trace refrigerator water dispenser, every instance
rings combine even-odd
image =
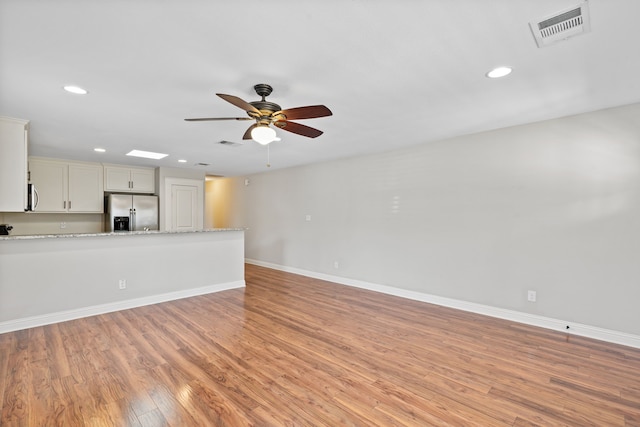
[[[127,216],[115,216],[114,218],[113,231],[128,231],[130,230],[129,225],[129,219],[131,219]]]

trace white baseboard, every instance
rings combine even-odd
[[[325,274],[251,259],[244,259],[247,263],[310,277],[396,296],[489,316],[548,329],[636,348],[640,348],[640,336],[593,326],[540,316],[522,312],[495,307],[408,290]]]
[[[154,304],[195,296],[218,292],[226,290],[245,287],[245,280],[238,280],[240,281],[229,282],[190,289],[166,293],[133,299],[98,305],[69,310],[24,318],[4,322],[0,322],[0,334],[8,332],[31,328],[101,314]]]

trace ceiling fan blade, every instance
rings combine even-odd
[[[322,105],[315,105],[311,106],[300,107],[283,110],[279,112],[274,113],[274,115],[281,114],[285,115],[287,120],[294,120],[314,118],[330,116],[333,114],[326,106]]]
[[[317,129],[308,126],[293,122],[287,121],[277,121],[273,124],[279,128],[287,131],[311,138],[315,138],[323,134],[323,132]]]
[[[255,113],[260,114],[260,111],[252,105],[238,97],[231,95],[217,93],[216,95],[220,97],[226,101],[246,111]]]
[[[211,121],[230,120],[253,120],[252,118],[248,117],[230,117],[228,118],[188,118],[183,120],[188,121]]]
[[[252,139],[251,134],[252,130],[257,126],[257,124],[253,124],[253,125],[249,127],[243,136],[242,140],[247,140]]]

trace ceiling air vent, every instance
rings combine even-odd
[[[235,142],[224,140],[217,142],[222,145],[234,147],[235,146],[240,146],[244,144],[239,142]]]
[[[590,24],[588,3],[585,1],[578,5],[550,16],[544,18],[538,22],[530,22],[529,24],[535,39],[536,43],[539,48],[551,45],[567,39],[574,36],[586,33],[590,31]]]

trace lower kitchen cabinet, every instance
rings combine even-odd
[[[35,188],[37,192],[37,204],[33,211],[38,212],[100,213],[104,210],[103,168],[100,164],[68,162],[41,158],[30,158],[29,162],[30,182]]]

